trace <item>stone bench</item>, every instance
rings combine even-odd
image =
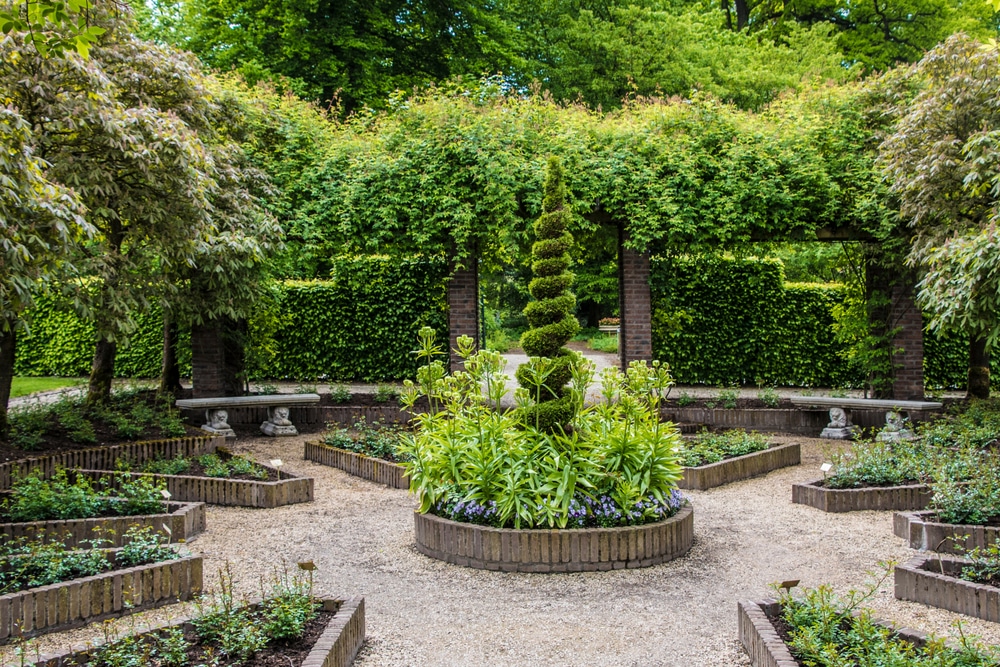
[[[201,428],[211,433],[231,438],[237,437],[235,433],[229,425],[227,408],[265,406],[269,417],[261,426],[261,431],[270,436],[289,436],[298,434],[297,430],[289,419],[289,406],[314,405],[320,403],[320,395],[312,393],[306,394],[275,394],[254,396],[220,397],[177,400],[175,404],[180,409],[204,409],[207,423]]]
[[[824,407],[829,408],[830,422],[822,431],[819,437],[837,439],[847,439],[851,437],[855,428],[850,419],[851,408],[861,409],[886,410],[886,428],[877,436],[884,441],[895,441],[912,437],[912,432],[905,428],[906,414],[911,411],[923,411],[938,410],[943,407],[943,403],[930,401],[915,401],[880,399],[795,396],[789,398],[794,405]]]

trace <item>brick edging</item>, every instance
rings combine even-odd
[[[299,667],[350,667],[365,638],[365,609],[363,596],[344,600],[325,598],[320,600],[326,610],[339,606],[326,628]],[[73,667],[86,662],[104,643],[70,646],[62,652],[42,655],[33,663],[26,663],[35,667]],[[192,622],[193,616],[187,615],[175,620],[163,621],[145,626],[133,634],[146,634],[174,627],[182,627]]]
[[[898,511],[921,510],[927,507],[931,499],[932,493],[930,487],[924,484],[916,484],[888,487],[868,487],[848,489],[834,489],[823,486],[823,478],[792,485],[792,502],[810,506],[826,512],[837,513],[867,510],[883,511],[892,510]]]
[[[774,446],[767,449],[701,466],[683,468],[683,477],[678,483],[678,487],[683,489],[704,490],[767,473],[785,467],[799,464],[801,460],[801,446],[797,443]]]
[[[921,555],[894,567],[894,594],[897,599],[909,600],[994,622],[1000,622],[1000,588],[964,580],[957,576],[963,566],[969,564],[965,559],[942,556]]]
[[[187,600],[200,593],[203,585],[203,564],[201,555],[188,555],[177,559],[110,571],[91,576],[25,590],[0,596],[0,642],[11,642],[17,637],[31,637],[70,629],[129,612],[145,610],[182,600]]]
[[[37,467],[46,478],[52,475],[56,468],[114,470],[116,459],[124,457],[136,463],[144,463],[155,458],[173,458],[179,455],[187,457],[215,452],[217,448],[225,445],[225,438],[218,436],[185,436],[187,437],[129,443],[62,452],[54,454],[27,458],[0,464],[0,490],[10,489],[13,481],[17,476],[25,476]]]
[[[245,480],[185,475],[168,475],[151,473],[98,470],[74,470],[74,474],[82,474],[93,480],[110,477],[112,481],[112,488],[116,488],[118,476],[145,477],[164,482],[173,500],[184,502],[202,502],[215,505],[271,508],[314,500],[314,479],[310,477],[287,476],[289,478],[273,481]],[[274,468],[262,466],[271,472],[276,472]]]
[[[338,448],[316,441],[306,441],[304,447],[304,458],[317,463],[337,468],[352,475],[393,488],[409,490],[409,481],[405,474],[405,469],[401,465],[380,459],[359,454]]]
[[[457,522],[429,514],[414,513],[416,544],[417,550],[428,556],[454,564],[477,569],[542,573],[592,571],[644,567],[655,565],[681,557],[689,551],[694,539],[693,509],[688,503],[673,517],[657,523],[626,527],[567,529],[502,529]]]
[[[950,554],[962,554],[976,547],[985,548],[992,544],[1000,541],[1000,527],[940,523],[932,520],[937,513],[932,510],[927,511],[897,512],[893,515],[893,531],[896,536],[906,540],[910,548],[922,551],[931,551]]]
[[[793,657],[784,641],[779,636],[770,619],[781,613],[780,603],[771,599],[760,601],[744,601],[738,603],[738,632],[739,640],[750,657],[753,667],[798,667],[800,663]],[[888,629],[898,638],[911,643],[919,648],[925,645],[930,635],[910,628],[900,628],[889,622],[875,618],[874,623]]]
[[[157,534],[166,534],[170,542],[187,541],[204,531],[206,526],[206,512],[204,503],[166,502],[169,513],[113,517],[9,523],[0,523],[0,535],[9,539],[22,537],[58,539],[68,547],[82,547],[85,540],[108,539],[112,546],[120,547],[128,528],[134,525],[152,528]]]

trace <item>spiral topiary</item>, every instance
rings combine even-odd
[[[534,299],[523,311],[531,328],[521,336],[521,345],[528,357],[540,357],[540,361],[522,365],[516,372],[518,383],[528,391],[536,403],[524,409],[524,422],[546,431],[565,426],[573,419],[574,404],[566,387],[572,376],[571,365],[574,353],[563,347],[579,331],[579,324],[573,313],[575,309],[575,297],[569,290],[575,276],[568,271],[573,237],[567,230],[570,214],[565,207],[566,192],[562,167],[558,158],[551,157],[547,165],[542,214],[534,225],[536,240],[532,249],[532,271],[534,276],[529,285],[529,292]],[[540,386],[540,376],[544,376],[544,386]]]

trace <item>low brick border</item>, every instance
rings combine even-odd
[[[409,481],[405,474],[405,469],[401,465],[377,458],[370,457],[334,447],[318,441],[306,441],[303,458],[320,464],[337,468],[358,477],[394,488],[409,490]]]
[[[784,641],[780,637],[771,620],[781,614],[781,604],[774,600],[744,601],[738,603],[738,634],[740,642],[749,655],[754,667],[799,667],[800,663],[793,657]],[[892,624],[875,618],[875,623],[889,629],[898,637],[921,648],[926,642],[929,634],[907,628],[897,628]]]
[[[684,489],[705,490],[733,482],[758,476],[781,468],[799,464],[801,460],[801,449],[799,443],[772,446],[767,449],[701,466],[683,468],[683,477],[678,483],[678,487]]]
[[[940,523],[935,521],[936,512],[932,510],[915,512],[896,512],[893,517],[893,530],[895,535],[907,541],[910,548],[918,550],[952,554],[962,554],[977,547],[984,548],[1000,540],[1000,527]]]
[[[56,468],[113,470],[117,459],[124,458],[136,463],[143,463],[157,458],[168,459],[180,456],[196,456],[214,452],[220,447],[225,445],[225,438],[217,436],[187,436],[180,438],[138,442],[62,452],[50,455],[27,458],[0,464],[0,490],[10,489],[15,478],[25,476],[35,469],[39,469],[46,478],[54,474]]]
[[[201,593],[203,585],[203,564],[201,555],[188,555],[177,559],[110,571],[96,575],[25,590],[0,596],[0,642],[9,642],[18,637],[31,637],[78,627],[130,611],[146,610],[181,600],[187,600]]]
[[[590,571],[645,567],[676,559],[686,554],[692,546],[694,535],[693,509],[688,503],[672,518],[656,523],[630,527],[566,529],[500,529],[457,522],[429,514],[414,513],[417,550],[428,556],[454,564],[477,569],[544,573]]]
[[[169,513],[115,517],[30,522],[0,523],[0,535],[9,538],[19,538],[24,537],[58,539],[68,547],[84,547],[83,542],[100,538],[109,540],[110,546],[121,547],[125,532],[132,526],[150,527],[157,533],[167,535],[170,542],[187,541],[204,531],[206,526],[206,512],[204,503],[165,502]]]
[[[73,470],[73,474],[81,474],[93,480],[107,478],[111,480],[111,488],[117,488],[119,477],[146,477],[165,484],[173,500],[184,502],[202,502],[215,505],[267,508],[312,501],[314,497],[314,479],[310,477],[298,477],[285,472],[280,473],[283,479],[272,481],[245,480],[183,475],[169,475],[149,473],[100,470]],[[266,466],[261,466],[274,474],[276,469]]]
[[[902,511],[911,510],[921,510],[927,507],[931,499],[932,493],[930,487],[924,484],[917,484],[889,487],[868,487],[848,489],[833,489],[823,486],[823,479],[811,481],[792,485],[792,502],[811,506],[826,512],[837,513],[867,510],[883,511],[888,510]]]
[[[349,667],[353,662],[364,641],[366,632],[364,597],[356,597],[346,600],[322,599],[323,609],[329,611],[336,610],[335,615],[299,667]],[[34,663],[26,663],[35,667],[75,667],[87,663],[102,644],[68,646],[64,652],[40,655]],[[184,626],[191,623],[191,616],[177,620],[165,621],[147,626],[136,634],[145,634],[173,627]]]
[[[896,598],[913,601],[994,622],[1000,622],[1000,588],[964,580],[958,576],[968,561],[958,558],[922,555],[894,567],[894,593]]]

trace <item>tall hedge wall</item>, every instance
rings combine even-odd
[[[695,260],[654,258],[651,269],[654,357],[669,363],[679,383],[729,384],[735,382],[803,386],[860,386],[864,379],[851,371],[839,355],[841,347],[834,339],[832,308],[844,295],[838,286],[784,283],[781,263],[772,260],[700,259]],[[932,388],[964,388],[967,365],[967,343],[957,335],[939,336],[925,332],[925,383]],[[995,354],[992,377],[1000,379],[1000,361]]]
[[[448,267],[443,260],[421,259],[398,260],[381,257],[342,258],[335,262],[331,281],[285,282],[278,285],[273,338],[267,345],[275,352],[263,370],[264,377],[283,379],[320,379],[378,381],[413,376],[417,364],[413,354],[418,328],[428,324],[443,335],[447,330],[445,281]],[[94,351],[95,329],[69,309],[42,298],[32,313],[31,332],[19,337],[15,370],[18,375],[87,376]],[[158,308],[137,317],[139,327],[128,344],[121,347],[116,360],[116,374],[120,377],[156,377],[160,374],[162,347],[162,321]],[[183,375],[190,372],[189,332],[182,331],[179,352]],[[250,330],[250,344],[260,343],[261,332]]]
[[[433,327],[444,340],[447,332],[446,289],[447,265],[443,260],[419,259],[402,260],[379,257],[340,259],[334,264],[332,281],[289,281],[282,285],[280,303],[282,322],[276,334],[276,353],[267,376],[278,378],[330,378],[345,380],[379,381],[413,376],[417,366],[414,350],[418,330],[424,326]]]

